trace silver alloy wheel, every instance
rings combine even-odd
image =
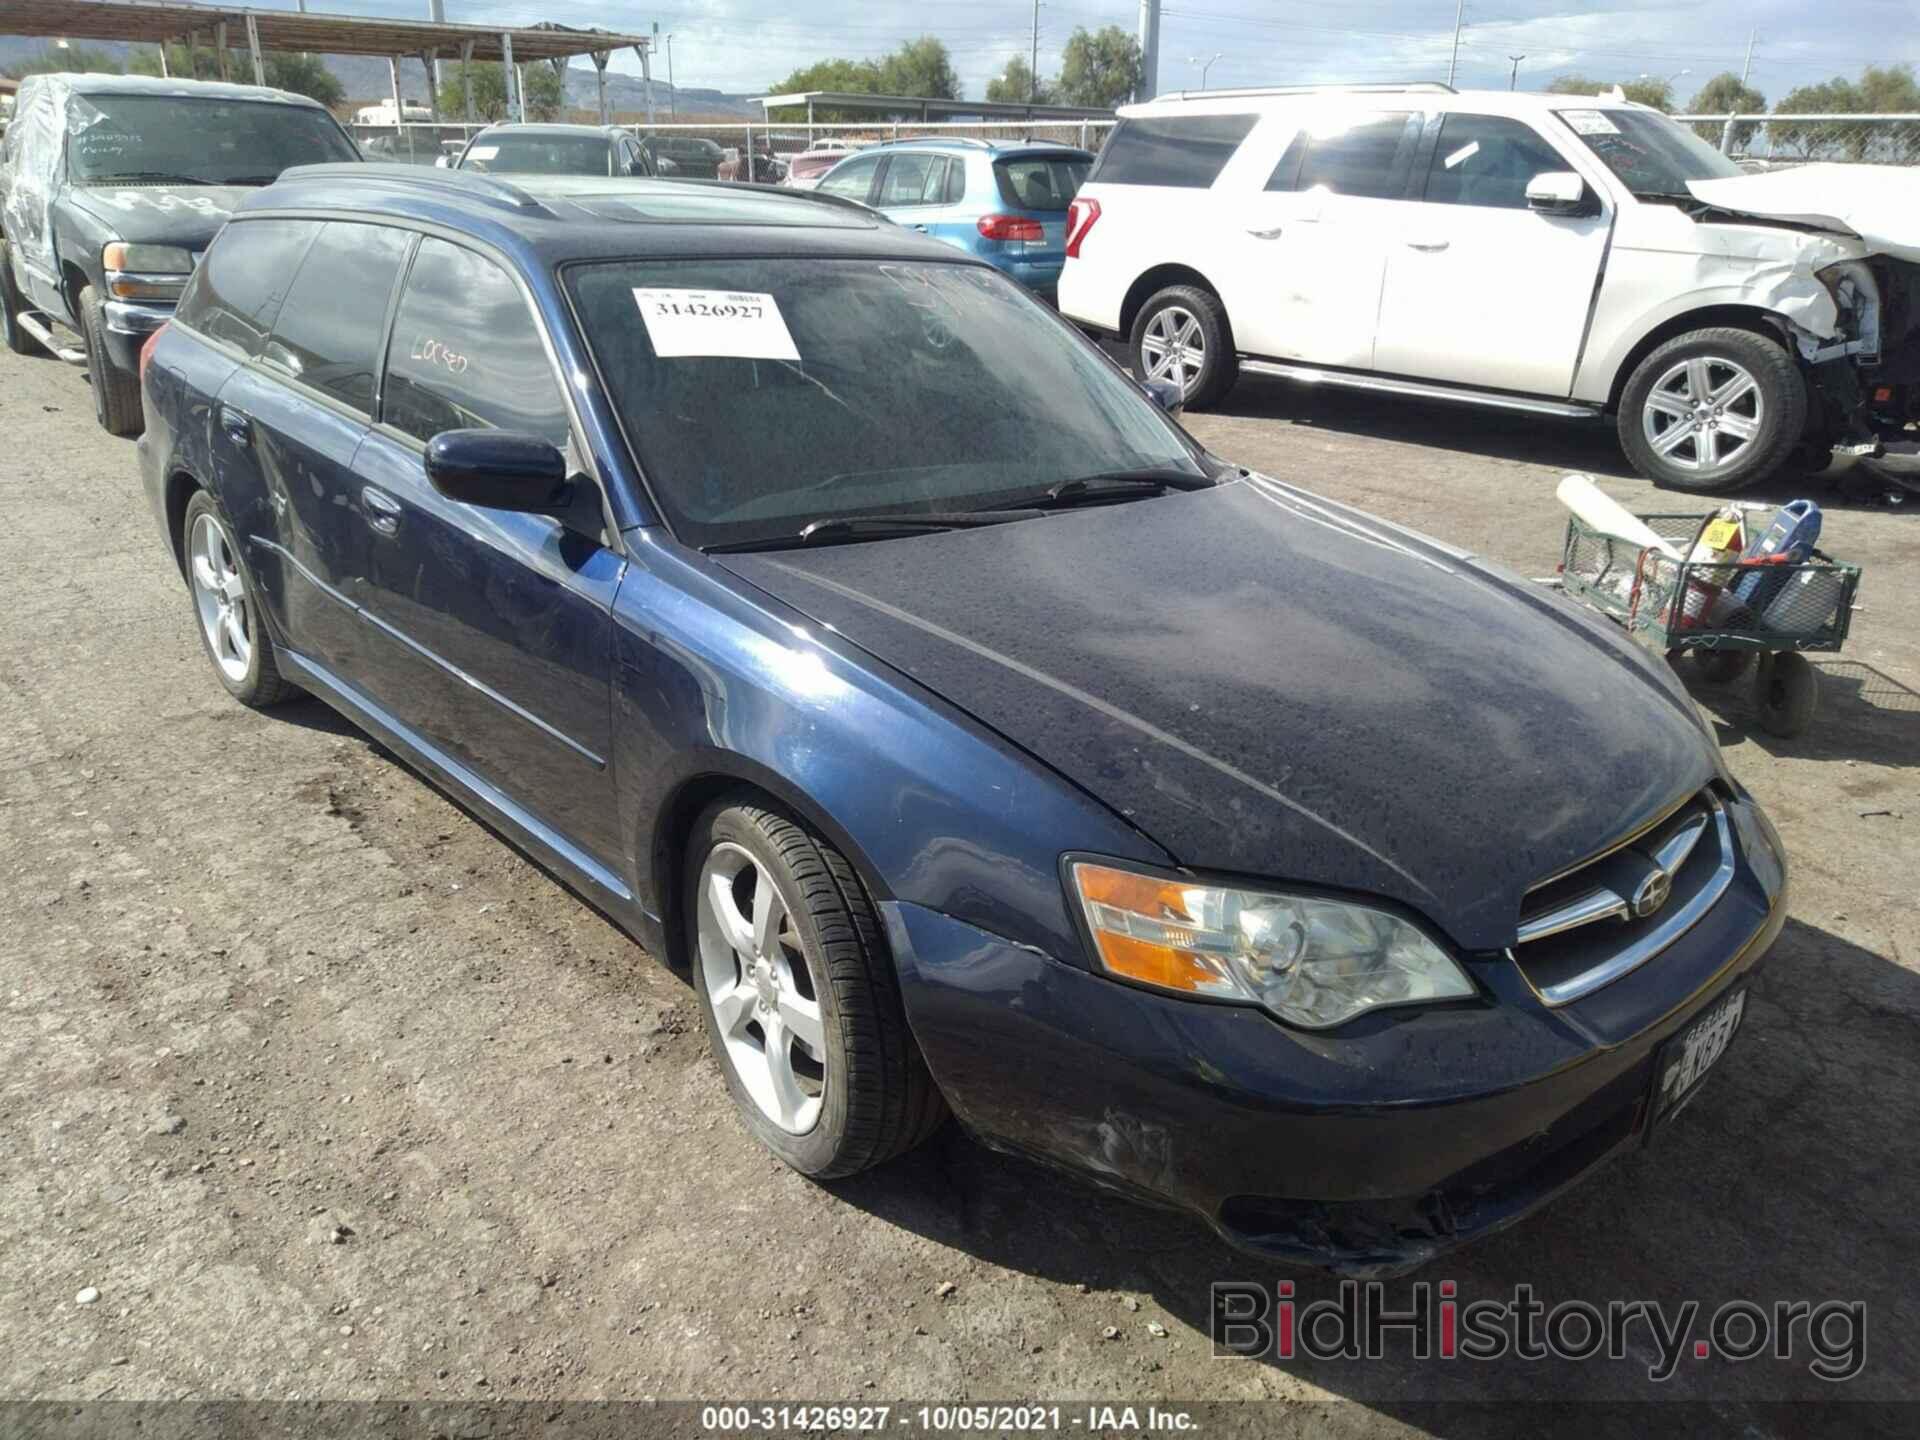
[[[202,514],[195,522],[189,542],[189,584],[208,644],[223,674],[236,684],[245,682],[251,665],[253,616],[229,535],[212,515]]]
[[[1141,347],[1147,373],[1145,379],[1170,381],[1180,386],[1183,397],[1191,394],[1198,381],[1206,359],[1205,336],[1197,317],[1183,306],[1170,305],[1150,318],[1142,337]]]
[[[699,880],[696,923],[699,955],[705,986],[731,1067],[764,1116],[789,1134],[805,1134],[817,1124],[828,1079],[823,1023],[814,976],[793,921],[790,904],[766,869],[743,847],[724,841],[710,852]]]
[[[1742,460],[1762,428],[1767,406],[1759,382],[1745,366],[1721,355],[1691,357],[1668,368],[1655,383],[1644,401],[1642,420],[1644,435],[1655,456],[1679,469],[1705,474],[1726,470]]]

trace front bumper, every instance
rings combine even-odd
[[[127,371],[137,370],[139,352],[147,337],[171,320],[174,313],[173,305],[109,300],[102,305],[109,355],[115,367]]]
[[[1067,1168],[1130,1196],[1195,1212],[1231,1243],[1265,1257],[1372,1276],[1406,1272],[1455,1247],[1508,1226],[1643,1137],[1657,1054],[1664,1042],[1751,972],[1785,923],[1785,876],[1763,878],[1742,859],[1735,883],[1711,913],[1657,959],[1584,999],[1556,1010],[1542,1006],[1504,955],[1468,959],[1487,996],[1480,1002],[1377,1012],[1322,1035],[1293,1031],[1254,1008],[1190,1002],[1128,987],[912,904],[884,905],[910,1022],[933,1074],[960,1120],[987,1143]]]

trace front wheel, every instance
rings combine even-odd
[[[745,799],[711,808],[696,826],[685,899],[693,976],[714,1053],[738,1111],[753,1134],[784,1163],[813,1178],[838,1178],[870,1167],[909,1149],[936,1129],[948,1113],[907,1026],[896,975],[872,905],[854,869],[826,840],[781,813]]]
[[[144,429],[144,412],[138,377],[114,365],[107,344],[103,305],[92,285],[81,291],[80,306],[86,343],[88,372],[98,421],[109,434],[124,438],[138,437]]]
[[[1623,390],[1617,421],[1621,445],[1636,470],[1660,486],[1700,494],[1724,494],[1750,485],[1779,469],[1798,447],[1806,423],[1806,387],[1792,357],[1777,340],[1755,331],[1724,327],[1691,331],[1659,345],[1634,371]]]
[[[1225,396],[1238,378],[1238,360],[1229,326],[1218,296],[1196,286],[1174,286],[1159,291],[1146,302],[1135,319],[1130,338],[1132,368],[1139,381],[1165,381],[1179,385],[1185,406],[1200,411]]]

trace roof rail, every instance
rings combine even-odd
[[[1411,92],[1459,93],[1452,85],[1436,81],[1414,81],[1400,83],[1320,84],[1266,87],[1223,88],[1172,92],[1153,97],[1157,100],[1190,100],[1322,94],[1333,92],[1364,94],[1387,94]]]
[[[969,144],[984,148],[994,148],[994,143],[978,137],[933,135],[929,136],[900,136],[869,143],[859,148],[869,150],[897,145],[938,143],[943,144]]]
[[[544,201],[506,180],[476,171],[456,171],[431,167],[369,162],[336,162],[290,167],[281,173],[280,180],[338,179],[405,190],[428,190],[485,201],[504,208],[556,217]]]

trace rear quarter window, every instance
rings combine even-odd
[[[1070,158],[1024,157],[998,162],[993,168],[1002,200],[1010,206],[1031,211],[1064,213],[1087,177],[1092,161],[1083,155]]]
[[[1180,188],[1209,188],[1259,118],[1253,114],[1227,115],[1145,117],[1121,120],[1104,147],[1091,179],[1101,183],[1150,185]]]
[[[207,337],[233,346],[251,358],[258,355],[274,324],[290,284],[320,226],[318,222],[290,220],[244,220],[227,223],[203,257],[176,310],[175,321]]]

